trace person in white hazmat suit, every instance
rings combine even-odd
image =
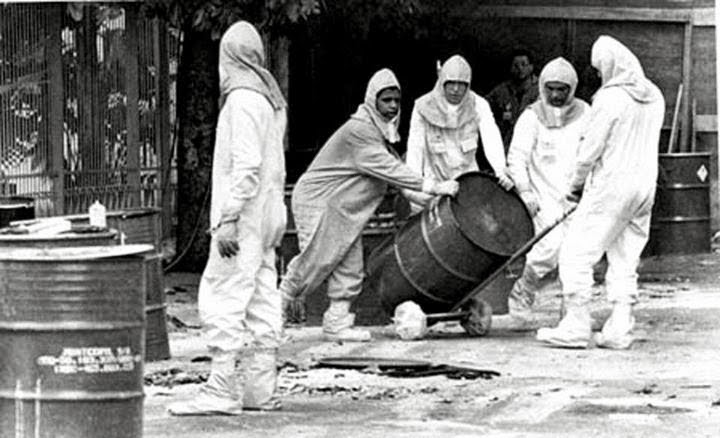
[[[381,69],[373,75],[367,87],[364,101],[353,115],[326,142],[293,189],[291,205],[298,232],[300,253],[291,260],[280,286],[285,302],[286,315],[302,317],[304,296],[325,282],[330,303],[323,316],[323,332],[326,340],[370,341],[370,331],[354,327],[354,314],[349,312],[352,301],[361,293],[363,277],[362,231],[384,197],[388,184],[435,195],[455,195],[459,184],[454,180],[441,181],[430,178],[423,179],[419,173],[414,172],[401,161],[391,145],[400,141],[397,129],[400,110],[400,84],[390,69]]]
[[[277,374],[276,355],[282,331],[281,295],[277,287],[277,274],[275,266],[275,247],[279,245],[286,226],[286,209],[283,201],[285,176],[283,140],[286,126],[286,103],[276,81],[265,67],[265,56],[261,37],[251,24],[241,21],[231,25],[220,41],[219,67],[221,98],[221,107],[217,124],[213,163],[210,220],[212,236],[208,261],[200,281],[198,303],[212,360],[210,376],[195,399],[169,406],[170,413],[176,415],[240,414],[243,409],[271,410],[280,408],[275,392]],[[240,359],[240,368],[236,369],[236,359]]]
[[[632,309],[637,300],[637,268],[641,252],[648,239],[651,211],[654,200],[657,172],[657,148],[666,105],[661,92],[645,75],[638,59],[628,48],[609,36],[600,36],[592,46],[591,63],[599,72],[603,84],[594,97],[586,129],[581,140],[574,171],[564,197],[570,204],[579,201],[560,252],[559,269],[566,314],[556,327],[537,330],[537,339],[550,345],[575,348],[587,348],[591,337],[591,321],[588,306],[591,293],[593,266],[605,252],[608,262],[606,285],[608,299],[613,305],[612,312],[595,340],[597,346],[623,350],[631,345],[634,322]]]
[[[509,174],[533,218],[536,233],[548,227],[563,214],[564,204],[561,200],[572,173],[582,130],[587,119],[589,104],[574,97],[578,81],[576,71],[565,58],[556,58],[545,65],[539,77],[539,99],[523,112],[516,123],[508,155],[508,166]],[[566,220],[541,239],[526,256],[526,261],[522,274],[514,284],[508,298],[508,307],[511,321],[516,329],[527,329],[533,325],[531,308],[534,302],[536,292],[542,287],[544,278],[557,267],[559,250],[570,221]]]
[[[481,137],[485,154],[501,186],[508,191],[514,186],[512,180],[508,177],[502,138],[489,105],[486,100],[469,89],[473,72],[467,61],[461,55],[454,55],[447,60],[438,71],[438,78],[433,90],[417,99],[412,112],[408,137],[406,163],[413,170],[425,176],[440,179],[453,179],[465,173],[479,170],[475,154]],[[403,193],[411,200],[411,212],[416,213],[429,203],[432,197],[404,189]]]

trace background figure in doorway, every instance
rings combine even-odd
[[[530,52],[524,49],[517,49],[512,53],[510,65],[510,78],[498,85],[489,92],[486,97],[490,105],[497,124],[500,130],[506,151],[509,149],[514,127],[518,119],[525,109],[538,99],[538,80],[534,72],[533,58]]]

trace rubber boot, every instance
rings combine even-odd
[[[531,289],[531,281],[526,278],[527,274],[523,274],[515,283],[508,297],[508,308],[511,326],[511,330],[525,331],[535,329],[536,323],[532,310],[532,306],[535,298],[534,293]]]
[[[235,371],[235,352],[220,352],[212,354],[211,373],[206,383],[202,386],[198,395],[190,401],[172,404],[168,408],[170,414],[177,416],[210,415],[238,415],[242,413],[242,399],[239,395]]]
[[[569,348],[587,348],[591,337],[591,320],[589,312],[586,305],[571,305],[567,304],[565,315],[556,328],[542,328],[538,330],[536,337],[537,340],[553,346]]]
[[[331,300],[329,307],[324,314],[323,319],[323,333],[326,340],[333,341],[366,342],[371,340],[371,335],[368,330],[360,329],[353,327],[354,323],[355,315],[349,312],[351,302],[347,300]]]
[[[258,348],[253,351],[247,361],[247,366],[240,371],[243,375],[244,387],[244,392],[243,407],[247,410],[254,410],[271,411],[281,409],[281,403],[276,394],[277,386],[277,349],[273,348]]]
[[[595,335],[595,342],[597,346],[601,348],[618,349],[628,349],[634,341],[632,332],[635,322],[632,312],[632,304],[625,304],[615,303],[611,315],[606,321],[601,332]]]

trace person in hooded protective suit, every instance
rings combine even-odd
[[[297,228],[300,252],[290,261],[280,286],[285,302],[286,313],[302,307],[302,300],[306,293],[327,282],[327,294],[331,302],[323,317],[323,332],[327,340],[368,341],[371,337],[369,332],[354,327],[354,314],[349,312],[351,303],[361,291],[363,280],[363,257],[361,232],[381,202],[389,184],[399,187],[436,195],[455,195],[458,185],[456,181],[439,181],[432,178],[423,178],[404,164],[390,145],[399,141],[397,129],[399,118],[400,84],[390,69],[382,69],[374,74],[368,84],[364,101],[353,115],[326,142],[293,189],[291,206]]]
[[[513,185],[512,180],[507,176],[505,155],[501,136],[487,101],[472,91],[470,85],[472,72],[469,64],[462,56],[454,55],[443,64],[438,73],[438,79],[433,90],[417,99],[412,112],[407,147],[406,164],[416,172],[439,179],[453,179],[465,173],[479,170],[476,158],[478,139],[482,139],[485,155],[499,180],[499,184],[508,191]],[[428,204],[431,198],[420,194],[405,191],[403,192],[412,202],[411,206],[413,213],[421,210],[423,206]]]
[[[508,166],[509,174],[533,218],[536,232],[545,229],[563,214],[564,204],[561,200],[573,170],[581,133],[590,107],[587,103],[574,97],[578,81],[576,71],[565,58],[556,58],[545,65],[539,77],[539,99],[522,113],[516,124],[508,156]],[[508,305],[510,316],[520,329],[528,328],[532,323],[531,307],[534,301],[536,291],[541,287],[543,278],[557,267],[559,250],[567,229],[568,220],[559,225],[537,243],[527,255],[523,273],[515,283],[508,297]]]
[[[608,262],[606,285],[608,299],[613,305],[612,313],[595,339],[597,346],[618,349],[628,348],[631,344],[634,321],[631,309],[637,300],[637,268],[642,250],[648,240],[651,211],[654,200],[657,172],[657,148],[666,105],[661,92],[645,75],[638,59],[628,48],[609,36],[600,36],[592,46],[591,63],[600,73],[603,84],[594,97],[587,125],[582,137],[573,174],[564,197],[570,205],[579,201],[560,252],[559,269],[566,314],[557,327],[538,330],[537,339],[550,345],[579,348],[588,347],[591,335],[591,323],[588,305],[591,294],[593,266],[605,252]]]
[[[265,56],[261,37],[251,24],[241,21],[231,25],[220,41],[219,68],[221,97],[213,162],[210,220],[212,236],[208,261],[200,282],[198,299],[199,313],[205,327],[207,342],[212,359],[211,372],[199,395],[190,401],[169,406],[172,415],[240,414],[243,408],[267,410],[279,408],[279,401],[275,398],[276,376],[276,354],[282,331],[282,304],[275,265],[275,247],[279,245],[286,226],[286,209],[284,203],[285,170],[283,141],[286,125],[286,103],[274,78],[264,66]],[[241,354],[241,369],[236,370],[236,361]]]

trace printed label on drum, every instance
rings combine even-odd
[[[142,356],[138,354],[133,354],[130,347],[125,346],[121,347],[84,347],[80,348],[64,347],[59,356],[41,356],[37,358],[37,364],[40,366],[52,367],[54,373],[58,374],[97,373],[105,373],[126,372],[133,371],[137,363],[142,362]]]
[[[708,171],[706,167],[703,165],[701,165],[696,174],[697,174],[698,177],[700,181],[704,183],[708,175]]]

